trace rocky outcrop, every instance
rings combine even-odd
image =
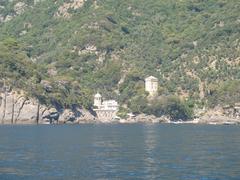
[[[95,116],[88,111],[78,107],[74,107],[73,109],[64,109],[60,114],[59,121],[58,119],[59,124],[75,124],[90,123],[94,123],[95,121]]]
[[[230,106],[226,106],[224,107],[218,106],[212,109],[207,110],[202,112],[202,114],[197,116],[193,121],[191,121],[189,122],[200,124],[240,124],[240,104],[238,103],[234,104],[236,105]]]
[[[4,9],[8,7],[2,6],[0,6],[0,24],[6,22],[10,21],[16,17],[24,13],[25,11],[28,7],[29,6],[25,3],[20,1],[21,2],[16,2],[16,4],[14,5],[12,10],[11,11],[10,10],[8,14],[4,13],[1,13],[1,9]]]
[[[82,7],[84,4],[86,0],[71,0],[67,3],[63,3],[63,5],[58,8],[58,10],[55,15],[57,17],[62,17],[66,19],[70,19],[68,18],[72,17],[72,14],[68,12],[71,10],[76,10]]]
[[[2,94],[1,92],[0,112],[0,122],[3,124],[31,124],[38,123],[41,117],[41,113],[44,112],[47,107],[41,106],[36,100],[27,98],[22,94],[18,94],[15,92],[3,92]]]
[[[221,125],[226,124],[224,125],[236,124],[240,124],[240,119],[238,118],[233,118],[228,116],[222,115],[207,115],[203,116],[199,118],[194,119],[192,122],[192,123],[199,124],[206,124]],[[190,120],[189,124],[191,122]]]
[[[140,114],[134,117],[130,117],[126,119],[122,119],[118,121],[121,123],[167,123],[171,122],[170,117],[165,116],[157,117],[153,115]]]
[[[18,15],[19,15],[23,14],[27,6],[24,2],[19,2],[15,4],[14,9],[15,13]]]
[[[18,93],[13,91],[7,92],[8,91],[0,93],[0,123],[3,124],[54,124],[77,123],[90,123],[94,122],[95,118],[89,111],[79,108],[81,107],[76,107],[72,109],[62,109],[58,110],[53,107],[48,107],[44,105],[39,104],[39,102],[35,99],[29,98],[24,95],[24,93]]]

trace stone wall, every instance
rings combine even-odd
[[[97,118],[98,121],[101,122],[107,123],[108,122],[112,122],[114,118],[116,115],[117,111],[113,110],[95,110]]]

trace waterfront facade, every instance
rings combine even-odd
[[[102,98],[101,94],[97,93],[94,97],[94,110],[96,113],[98,119],[102,121],[109,121],[115,118],[119,108],[118,102],[115,100],[109,100],[103,101]]]

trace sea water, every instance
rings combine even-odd
[[[73,125],[53,126],[49,125],[37,126],[0,126],[0,179],[81,179],[134,179],[191,180],[240,180],[240,126],[189,125],[160,124],[150,125],[138,124],[126,125]]]

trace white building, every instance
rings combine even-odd
[[[150,96],[154,96],[158,94],[158,80],[157,78],[153,76],[150,76],[146,78],[145,81],[145,91],[146,91],[148,92]]]
[[[101,107],[100,105],[100,109],[109,110],[114,110],[114,111],[118,110],[119,105],[118,104],[115,100],[110,100],[106,101],[103,101]]]
[[[98,109],[103,110],[118,110],[118,108],[119,106],[117,101],[113,100],[102,101],[102,97],[101,94],[97,93],[94,97],[94,105],[96,108],[96,109],[100,110]]]
[[[94,106],[96,107],[100,107],[102,104],[102,98],[101,94],[97,93],[94,97]]]
[[[100,119],[102,121],[108,121],[114,119],[119,108],[118,102],[114,100],[109,100],[103,101],[102,98],[101,94],[97,93],[94,97],[94,105],[95,107],[94,111],[96,112],[98,119]]]

